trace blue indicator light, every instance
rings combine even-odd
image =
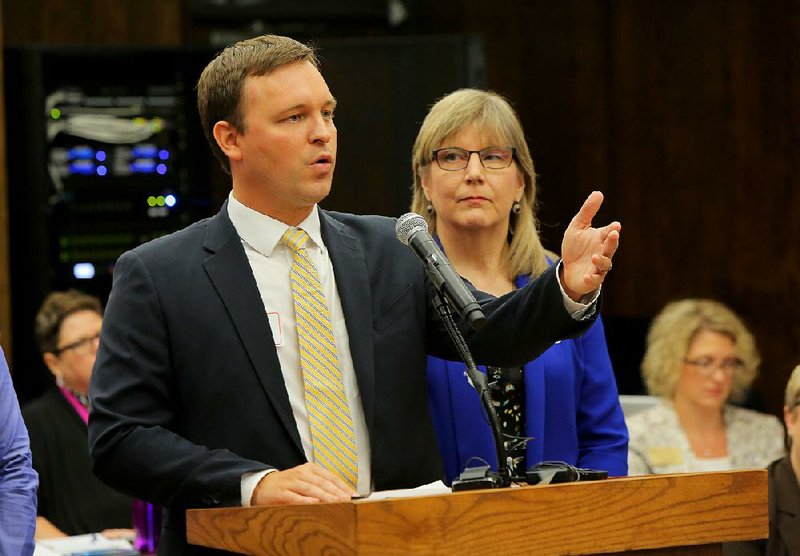
[[[158,150],[155,145],[137,145],[132,148],[131,154],[132,158],[154,158],[157,156]]]
[[[94,151],[90,146],[81,145],[70,148],[67,152],[68,158],[70,160],[75,160],[90,159],[94,157]]]
[[[68,167],[69,174],[92,175],[95,173],[95,164],[90,160],[77,160],[70,163]]]
[[[99,162],[104,162],[107,158],[107,154],[105,151],[99,150],[98,150],[95,155],[96,160]]]
[[[96,168],[96,173],[100,176],[104,176],[107,174],[108,170],[106,166],[100,165]]]
[[[176,197],[171,194],[169,194],[164,197],[164,202],[167,207],[173,207],[176,205],[177,201]]]
[[[86,279],[91,279],[95,277],[95,266],[91,263],[85,262],[83,263],[76,263],[73,267],[73,276],[77,279],[85,280]]]
[[[161,149],[158,153],[158,158],[161,160],[168,160],[170,155],[169,151],[165,149]]]
[[[156,170],[158,174],[162,175],[166,174],[167,170],[167,166],[162,163],[157,165]]]
[[[130,171],[133,173],[151,173],[155,172],[156,168],[156,164],[154,160],[150,159],[138,159],[133,161],[130,165]]]

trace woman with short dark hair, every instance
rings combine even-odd
[[[47,392],[23,408],[23,413],[30,435],[34,466],[40,477],[36,539],[49,538],[105,531],[110,535],[132,536],[132,499],[108,487],[93,475],[88,452],[89,383],[96,355],[102,321],[102,305],[96,297],[72,290],[51,293],[42,304],[35,320],[35,336],[45,364],[54,377],[56,388],[49,388]]]

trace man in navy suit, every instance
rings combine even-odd
[[[226,49],[206,67],[198,84],[198,107],[210,145],[232,177],[232,192],[218,215],[125,253],[117,263],[91,386],[90,446],[96,474],[115,488],[168,508],[159,554],[212,553],[185,543],[184,509],[197,507],[346,501],[355,493],[417,486],[440,478],[442,470],[426,404],[425,355],[457,356],[427,297],[424,267],[395,237],[395,219],[332,213],[316,206],[329,193],[336,157],[335,100],[319,71],[313,50],[287,37],[265,36],[240,42]],[[484,329],[466,335],[476,360],[505,367],[531,360],[557,340],[583,332],[595,314],[597,294],[618,245],[620,224],[591,228],[603,196],[593,192],[565,233],[562,262],[526,287],[499,299],[475,292],[488,318]],[[280,240],[287,228],[300,228],[308,234],[307,252],[317,271],[330,315],[343,385],[352,419],[358,467],[355,489],[316,459],[305,398],[289,272],[293,254]]]

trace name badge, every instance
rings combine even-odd
[[[281,324],[280,317],[279,313],[275,312],[268,312],[267,314],[269,322],[273,337],[273,340],[276,347],[281,347],[283,344],[283,337]]]
[[[649,461],[652,466],[668,466],[679,465],[683,463],[683,457],[680,449],[676,447],[659,446],[655,447],[650,447],[648,450],[648,457]]]

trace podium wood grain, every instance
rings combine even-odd
[[[321,505],[189,510],[187,514],[188,542],[248,554],[289,555],[458,555],[488,553],[511,555],[590,554],[625,552],[644,555],[721,554],[720,542],[766,538],[768,531],[766,470],[619,478],[604,481],[453,493],[431,496]]]

